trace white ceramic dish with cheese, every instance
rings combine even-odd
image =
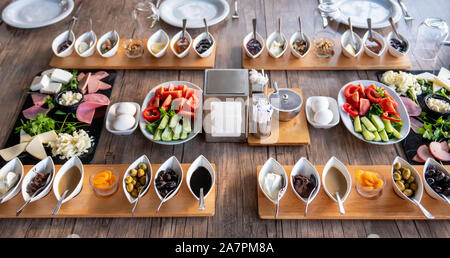
[[[306,114],[308,122],[315,128],[319,128],[326,129],[331,128],[335,126],[340,122],[340,118],[337,101],[333,98],[324,96],[312,96],[307,99],[306,104]],[[322,109],[321,108],[330,110],[332,114],[332,121],[326,124],[321,124],[315,121],[315,118],[316,112],[313,110],[318,108],[314,108],[313,109],[313,104],[316,103],[322,102],[322,101],[326,103],[326,107],[321,107],[318,109]]]
[[[147,43],[147,48],[151,55],[157,58],[159,58],[165,55],[166,52],[170,42],[169,37],[165,31],[161,29],[160,29],[152,35],[149,39]],[[158,43],[157,42],[165,45],[164,46],[158,53],[154,53],[151,49],[151,47],[154,43]]]
[[[362,53],[363,49],[363,42],[361,38],[354,32],[353,34],[355,42],[357,48],[354,53],[350,52],[346,47],[348,45],[352,46],[351,32],[352,31],[348,30],[342,34],[340,41],[342,52],[346,57],[353,58],[357,57]]]
[[[134,102],[119,102],[114,104],[109,108],[105,125],[106,129],[111,133],[117,135],[129,135],[133,133],[136,129],[138,125],[141,112],[140,105]],[[128,118],[122,116],[131,116],[134,120],[133,124],[130,128],[130,122]]]
[[[59,57],[66,57],[72,54],[75,42],[75,36],[73,32],[74,31],[70,31],[70,35],[69,40],[72,41],[72,44],[66,49],[60,53],[57,52],[58,46],[68,39],[69,31],[67,30],[57,36],[53,41],[52,45],[52,49],[55,55]]]
[[[22,187],[21,185],[23,200],[28,201],[32,196],[27,192],[27,188],[32,179],[36,176],[37,173],[50,174],[49,176],[51,177],[50,182],[45,186],[44,190],[35,196],[30,202],[36,201],[44,197],[49,193],[52,188],[52,184],[55,176],[55,169],[54,164],[52,158],[48,156],[48,157],[42,160],[30,169],[30,170],[25,176],[22,182]]]
[[[261,169],[258,176],[258,180],[259,186],[261,190],[267,199],[271,201],[273,204],[277,204],[278,201],[281,200],[285,193],[287,188],[288,180],[286,172],[282,166],[274,159],[273,158],[269,158]],[[265,177],[270,173],[272,173],[281,176],[281,186],[279,200],[277,199],[278,197],[278,192],[272,194],[275,196],[271,196],[271,194],[267,193],[265,185]]]
[[[88,57],[93,55],[94,54],[97,41],[97,37],[95,33],[89,31],[84,33],[79,37],[78,38],[75,43],[75,50],[77,54],[81,57]],[[80,48],[81,43],[85,42],[87,44],[91,41],[91,37],[93,38],[92,41],[92,45],[87,47],[89,48],[88,49],[81,53],[79,48]]]
[[[267,39],[267,46],[269,55],[273,57],[274,58],[280,58],[286,51],[288,47],[288,45],[287,47],[288,42],[284,34],[282,33],[276,32],[272,32]],[[278,43],[282,46],[281,51],[277,52],[274,53],[271,49],[272,44],[276,44]]]
[[[72,167],[77,167],[79,170],[81,174],[80,180],[75,188],[69,195],[65,197],[62,203],[64,203],[72,199],[76,196],[81,192],[84,178],[84,170],[83,165],[81,161],[78,157],[74,156],[64,163],[64,164],[59,170],[56,174],[54,178],[53,188],[53,192],[55,196],[58,201],[60,200],[63,193],[59,192],[59,184],[61,179],[63,175],[69,171]]]
[[[0,204],[6,202],[14,197],[20,192],[21,188],[20,186],[22,181],[24,172],[23,171],[23,166],[20,160],[16,157],[10,161],[4,166],[0,169],[0,175],[3,175],[4,173],[13,172],[17,175],[17,177],[16,181],[12,186],[5,194],[4,197],[0,196],[1,201]]]

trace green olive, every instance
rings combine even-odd
[[[140,180],[139,181],[141,185],[145,185],[146,183],[146,177],[142,177],[138,179]]]
[[[411,186],[410,185],[409,183],[404,183],[405,188],[407,189]]]
[[[403,183],[404,182],[398,181],[396,183],[397,186],[400,190],[401,191],[405,190],[405,187]]]
[[[145,171],[142,169],[138,169],[137,175],[139,178],[144,176],[145,175]]]
[[[135,169],[131,169],[129,173],[131,175],[129,176],[135,177],[137,174],[137,170]]]
[[[403,177],[399,174],[401,173],[395,172],[394,171],[393,177],[395,181],[401,180],[402,178]]]
[[[133,186],[136,185],[137,182],[134,178],[131,183]]]
[[[402,192],[408,197],[409,197],[413,195],[413,191],[410,189],[406,189]]]
[[[416,180],[415,179],[413,176],[410,176],[408,180],[406,181],[411,184],[412,183]]]
[[[414,191],[418,190],[417,189],[417,185],[415,183],[411,183],[410,185],[410,189]]]
[[[127,184],[131,183],[133,179],[131,178],[133,177],[127,176],[125,180],[126,185]]]
[[[140,184],[140,182],[137,182],[135,186],[135,188],[137,188],[143,185]]]
[[[398,162],[397,161],[394,165],[394,169],[397,170],[399,170],[401,168],[401,164]]]
[[[141,190],[143,187],[144,186],[140,186],[137,188],[138,192],[141,192]]]
[[[402,173],[402,175],[403,179],[407,180],[409,179],[411,175],[411,171],[408,169],[404,169]]]
[[[131,196],[135,198],[137,198],[139,193],[137,189],[135,189],[131,192]]]
[[[127,191],[131,193],[132,192],[134,188],[133,184],[129,183],[128,183],[126,187]]]
[[[147,170],[147,165],[144,163],[140,163],[142,164],[139,164],[138,168],[140,169]]]

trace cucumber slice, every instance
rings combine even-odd
[[[391,123],[390,120],[384,119],[382,119],[383,123],[384,123],[386,132],[389,133],[393,133],[394,128]]]
[[[188,132],[187,132],[183,130],[182,129],[181,137],[180,135],[180,140],[184,140],[188,138]]]
[[[377,131],[377,129],[373,123],[366,117],[364,116],[365,117],[361,117],[361,121],[364,126],[365,126],[368,131],[372,132]]]
[[[371,120],[377,129],[378,132],[382,131],[383,129],[384,131],[385,126],[383,122],[380,117],[376,115],[372,115],[371,118]]]
[[[173,134],[172,130],[168,127],[166,127],[163,132],[161,136],[162,141],[172,141],[173,135]]]
[[[162,129],[161,130],[165,129],[169,121],[169,116],[167,115],[165,115],[162,119],[158,127],[158,129]]]
[[[395,138],[400,139],[402,138],[402,136],[395,128],[391,128],[393,129],[392,134]]]
[[[157,129],[154,135],[153,139],[156,141],[161,141],[162,130],[158,129]]]
[[[365,140],[369,141],[373,141],[376,137],[373,132],[368,131],[364,124],[362,124],[362,134]]]
[[[182,125],[178,123],[175,127],[174,129],[173,140],[179,140],[181,135],[182,129]]]
[[[362,132],[361,121],[359,116],[357,116],[354,120],[353,122],[354,126],[355,133],[356,132],[360,132],[360,133]]]
[[[169,126],[170,128],[174,129],[177,125],[181,119],[181,116],[177,114],[176,114],[170,119]]]
[[[383,131],[379,132],[379,134],[381,138],[382,141],[384,142],[388,142],[389,140],[389,138],[385,130],[381,130]]]
[[[375,137],[374,141],[380,142],[382,140],[378,132],[376,131],[372,133],[376,136]]]
[[[188,132],[186,133],[190,133],[192,131],[190,119],[185,117],[183,117],[183,131]]]

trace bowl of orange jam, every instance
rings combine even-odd
[[[109,196],[113,194],[117,191],[118,187],[118,176],[117,172],[113,169],[106,169],[96,174],[90,176],[89,181],[90,184],[96,194],[103,197]]]
[[[386,183],[384,177],[378,173],[369,171],[358,170],[355,174],[356,180],[356,188],[358,193],[363,196],[368,198],[372,198],[381,196],[381,195]]]

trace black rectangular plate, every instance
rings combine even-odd
[[[426,144],[428,145],[430,142],[429,140],[425,139],[420,135],[415,133],[414,131],[410,130],[410,132],[406,138],[402,141],[402,146],[407,158],[408,162],[415,165],[419,165],[423,163],[418,163],[412,160],[413,157],[417,154],[417,150],[421,145]],[[426,72],[433,73],[433,71],[427,70],[413,70],[409,71],[404,71],[413,74],[418,74]],[[424,94],[417,96],[418,101],[420,105],[423,105],[425,94]],[[377,75],[378,82],[381,82],[382,74],[383,76],[384,71],[377,72]],[[450,165],[450,162],[441,162],[445,165]]]
[[[90,148],[88,153],[79,156],[80,160],[85,164],[91,162],[94,157],[95,151],[100,139],[102,128],[103,128],[104,118],[106,114],[108,106],[102,106],[104,107],[97,108],[92,122],[90,126],[83,127],[79,128],[86,131],[93,138],[92,147]],[[29,93],[19,113],[16,121],[4,148],[10,147],[20,143],[20,134],[13,132],[15,128],[22,125],[21,120],[26,121],[28,120],[22,114],[23,110],[33,106],[33,102],[30,94]],[[117,72],[112,70],[108,70],[109,76],[101,80],[112,86],[111,89],[99,91],[98,92],[110,98],[116,77]],[[33,165],[39,162],[39,160],[33,157],[24,151],[18,157],[24,165]],[[59,120],[63,120],[65,116],[63,115],[55,115],[52,111],[48,112],[48,116],[54,119],[58,118]],[[64,164],[68,159],[62,159],[58,157],[52,157],[55,164]],[[79,73],[83,72],[86,73],[90,72],[94,73],[99,70],[80,70]],[[47,147],[45,149],[48,156],[52,156],[51,152],[51,148]],[[0,165],[3,166],[7,162],[0,157]],[[70,121],[74,121],[77,119],[73,119]]]

